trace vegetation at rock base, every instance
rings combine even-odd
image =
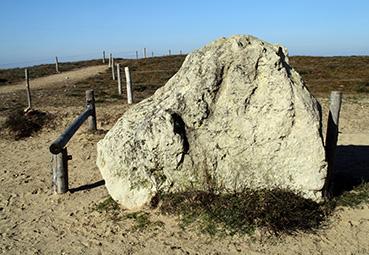
[[[160,209],[163,213],[180,215],[181,225],[185,227],[195,222],[199,223],[201,231],[213,234],[222,229],[231,234],[239,233],[244,234],[252,233],[257,228],[264,228],[270,232],[275,234],[286,233],[292,233],[298,231],[313,231],[323,224],[326,218],[331,212],[331,208],[323,206],[311,200],[303,198],[289,191],[280,189],[272,190],[246,190],[240,193],[222,194],[216,194],[209,192],[199,191],[178,193],[162,195]]]
[[[330,201],[323,203],[317,203],[311,200],[303,198],[287,190],[278,189],[272,190],[263,190],[255,191],[247,190],[241,193],[225,194],[217,194],[200,191],[167,194],[161,196],[161,202],[160,209],[163,213],[178,215],[181,222],[181,225],[184,229],[192,224],[197,224],[201,231],[213,235],[219,233],[225,232],[229,234],[251,234],[257,228],[261,228],[266,230],[271,233],[278,235],[283,233],[292,234],[298,231],[308,232],[312,232],[328,224],[329,217],[334,213],[335,209],[340,206],[349,207],[355,207],[364,203],[369,203],[369,183],[364,183],[353,190],[346,192]]]
[[[214,194],[214,192],[198,191],[193,191],[178,193],[161,194],[158,198],[161,202],[155,203],[159,208],[159,212],[166,215],[178,215],[179,224],[182,229],[193,227],[206,234],[215,235],[253,234],[257,228],[263,229],[273,235],[293,234],[299,231],[306,232],[313,232],[328,225],[330,216],[334,213],[337,207],[356,207],[365,204],[369,204],[369,183],[364,183],[346,192],[330,201],[319,203],[306,199],[287,190],[280,189],[255,191],[247,190],[239,193],[221,194]],[[126,212],[109,196],[108,198],[97,205],[96,210],[103,212],[107,212],[112,220],[119,221],[129,219],[134,221],[133,230],[142,230],[154,227],[163,227],[164,223],[160,221],[152,221],[150,211]]]
[[[154,221],[150,219],[150,213],[142,211],[134,212],[127,212],[123,210],[118,206],[120,205],[109,196],[107,198],[96,205],[95,210],[101,213],[105,213],[108,215],[109,219],[115,222],[129,220],[133,222],[132,231],[141,231],[145,229],[160,228],[164,226],[164,223],[158,220]]]
[[[369,204],[369,182],[365,182],[355,187],[353,190],[344,192],[344,193],[339,196],[334,198],[330,203],[333,203],[335,207],[336,206],[350,207],[354,207],[354,208],[359,206],[362,204]]]
[[[96,210],[99,212],[108,212],[112,211],[117,210],[119,209],[119,205],[112,197],[108,196],[107,198],[96,205]]]

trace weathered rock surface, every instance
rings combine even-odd
[[[148,203],[154,195],[160,192],[172,192],[193,189],[199,190],[240,191],[245,188],[287,188],[300,193],[307,198],[320,201],[327,170],[321,134],[320,106],[305,87],[298,73],[289,66],[286,50],[280,46],[267,43],[251,36],[235,36],[230,38],[222,38],[188,55],[180,70],[161,88],[151,97],[130,108],[98,144],[97,164],[106,182],[106,186],[111,196],[125,207],[130,209],[140,207]]]

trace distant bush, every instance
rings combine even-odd
[[[0,78],[0,85],[7,84],[8,82],[8,80],[6,79]]]
[[[54,117],[48,113],[36,110],[32,110],[25,113],[22,109],[18,109],[12,111],[8,113],[2,126],[3,128],[8,130],[10,136],[16,140],[31,136],[32,134],[41,130],[44,125]]]
[[[365,84],[361,84],[357,86],[356,91],[356,92],[361,93],[369,93],[369,82]]]

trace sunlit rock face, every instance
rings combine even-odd
[[[257,189],[286,188],[319,202],[327,171],[321,132],[320,106],[303,84],[300,76],[289,64],[286,49],[281,46],[270,44],[251,36],[235,36],[217,40],[187,56],[180,70],[169,81],[152,96],[131,107],[98,144],[97,164],[106,182],[106,186],[111,196],[125,208],[133,209],[145,206],[157,193],[193,190],[214,190],[218,192],[241,191],[246,188]]]

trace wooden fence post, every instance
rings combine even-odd
[[[59,73],[59,67],[58,58],[56,55],[55,60],[56,73]]]
[[[109,59],[109,63],[108,67],[111,68],[112,64],[112,55],[110,52]]]
[[[144,48],[144,58],[146,58],[146,48]]]
[[[128,104],[132,104],[133,102],[132,86],[131,81],[129,67],[125,67],[126,84],[127,90],[127,100]]]
[[[29,74],[28,69],[25,69],[25,74],[26,88],[27,96],[28,106],[25,110],[25,112],[26,112],[32,109],[32,105],[31,94],[29,82]]]
[[[71,160],[71,156],[68,156],[66,148],[63,148],[61,153],[55,155],[54,153],[52,156],[52,187],[54,191],[55,192],[59,194],[62,193],[66,193],[68,190],[68,160]]]
[[[136,60],[138,60],[138,51],[136,51]]]
[[[115,80],[116,80],[115,74],[114,59],[113,57],[112,59],[112,63],[111,61],[112,67],[111,65],[112,75],[112,79]]]
[[[342,92],[338,91],[332,91],[330,95],[329,106],[329,112],[327,128],[325,148],[326,155],[326,159],[328,164],[328,169],[324,191],[323,195],[327,198],[331,198],[333,194],[334,188],[334,183],[332,179],[334,175],[334,166],[336,154],[336,150],[338,137],[339,127],[339,116],[341,107],[342,97]]]
[[[72,156],[68,155],[67,150],[68,149],[64,147],[70,139],[87,118],[88,119],[89,125],[89,130],[93,131],[97,130],[96,119],[96,114],[94,94],[94,90],[86,90],[86,110],[76,118],[68,128],[51,144],[49,149],[52,154],[52,189],[58,194],[67,192],[69,188],[68,185],[68,160],[72,160]]]
[[[102,62],[104,65],[106,61],[105,56],[105,51],[103,51],[103,57]]]
[[[118,87],[118,94],[121,95],[122,95],[122,88],[121,81],[120,68],[120,64],[117,64],[117,71]]]
[[[96,131],[97,129],[96,114],[95,101],[94,94],[94,90],[87,90],[86,93],[86,108],[90,107],[91,109],[91,114],[88,118],[88,126],[90,131]]]

